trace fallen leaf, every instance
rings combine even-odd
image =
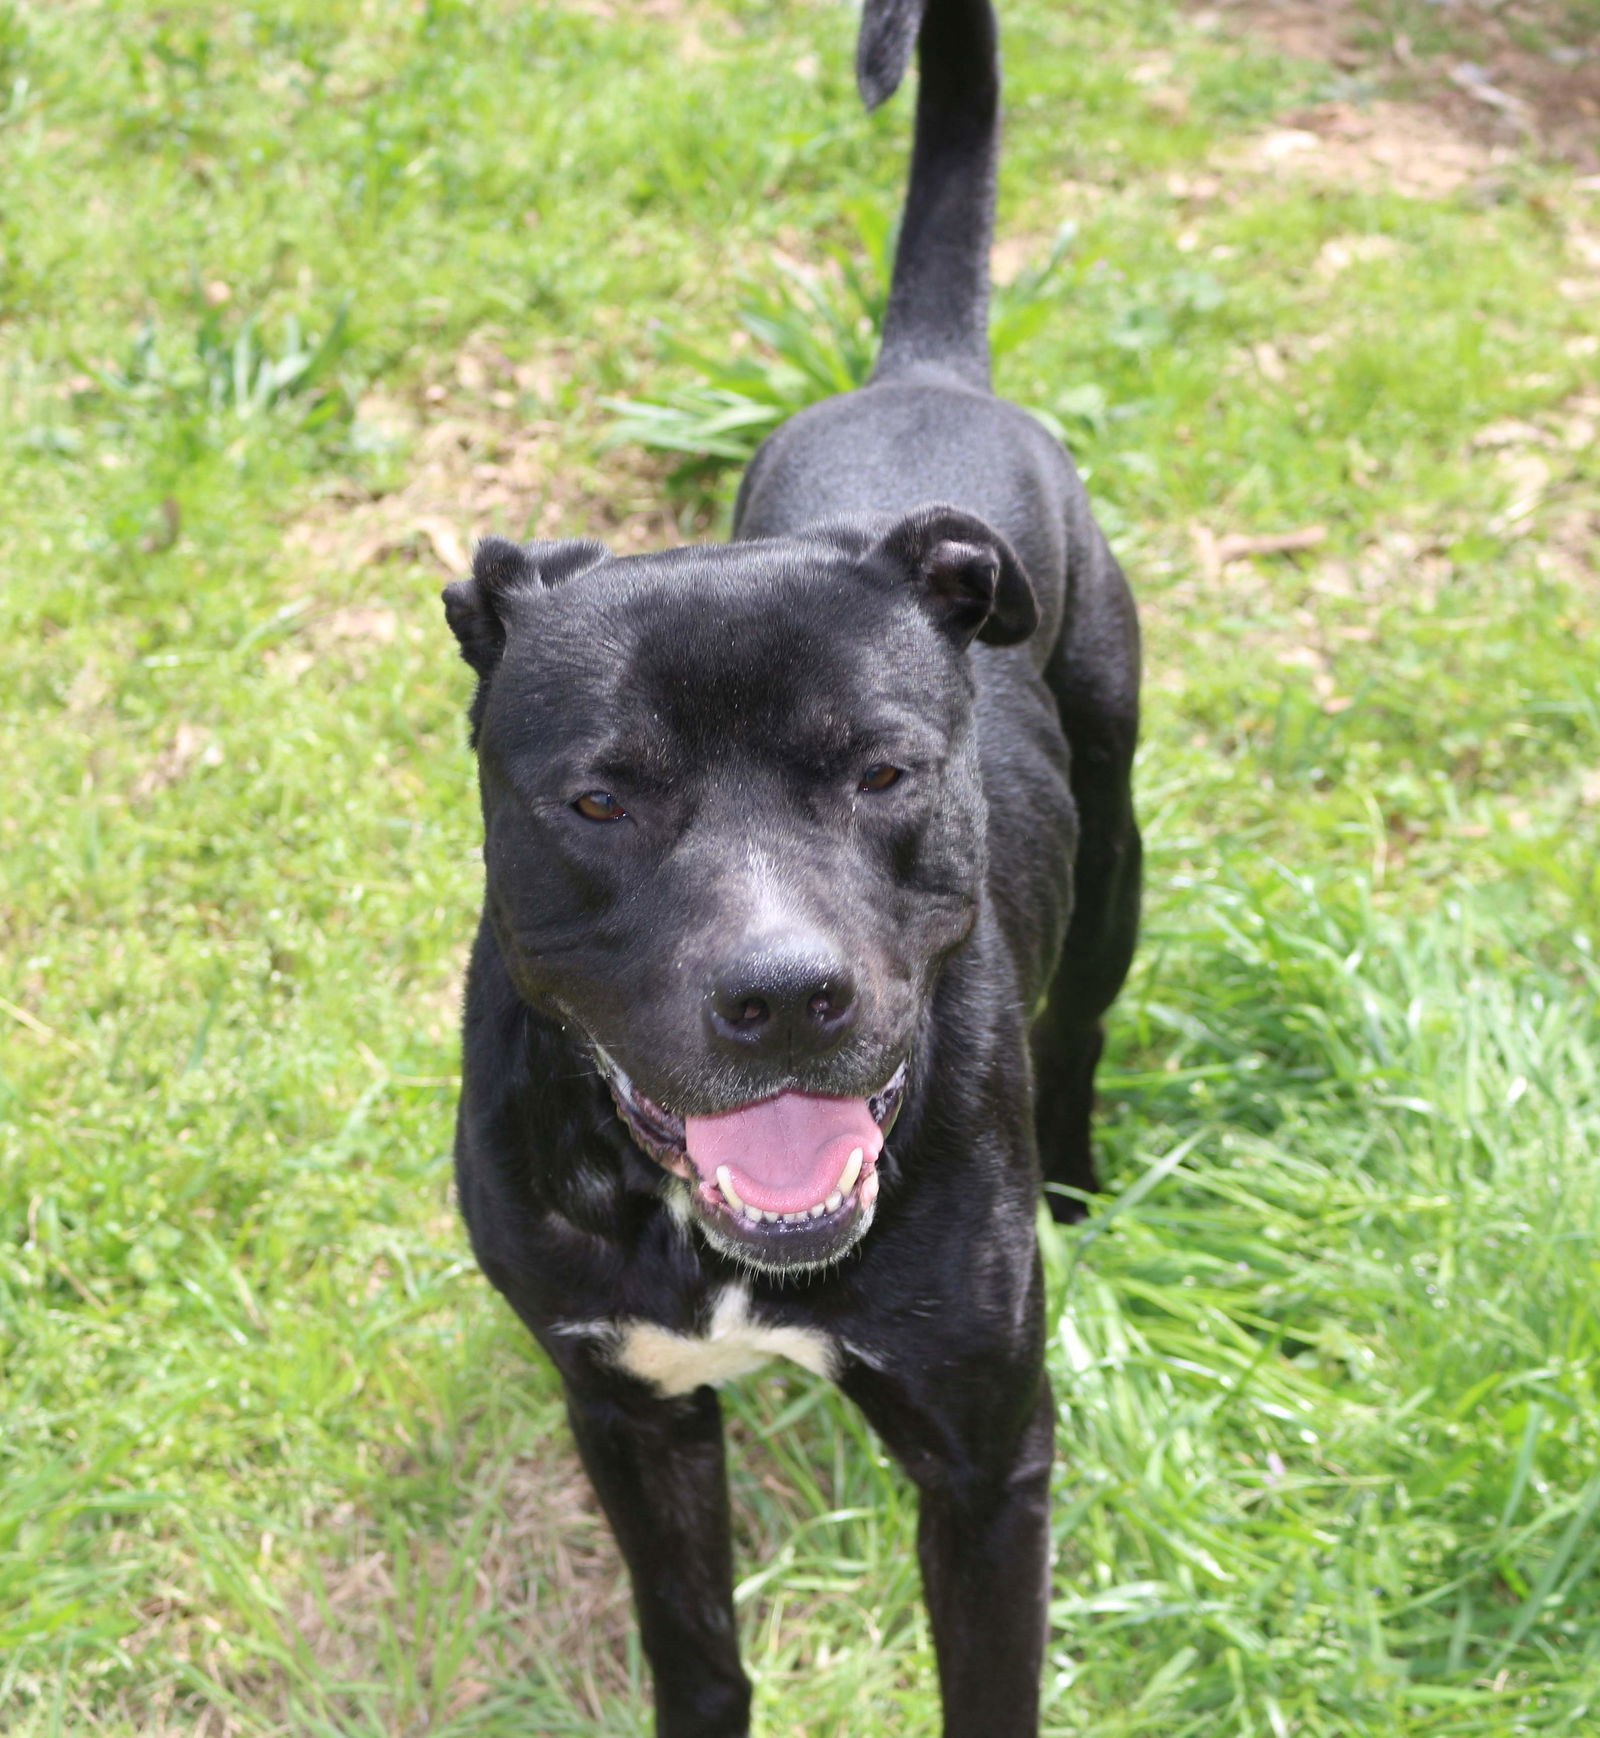
[[[263,655],[263,663],[272,673],[289,682],[295,682],[315,665],[316,659],[310,651],[298,646],[277,646],[268,648]]]
[[[1274,384],[1281,384],[1287,377],[1288,371],[1282,351],[1270,341],[1259,341],[1252,346],[1252,354],[1259,372],[1268,381]]]
[[[1470,437],[1473,448],[1501,448],[1550,444],[1550,435],[1536,425],[1516,418],[1505,418],[1486,425]]]
[[[140,547],[144,553],[159,553],[171,548],[177,540],[181,526],[181,514],[177,501],[169,495],[163,499],[159,507],[159,524],[141,540]]]
[[[1542,502],[1553,476],[1549,462],[1537,453],[1522,451],[1508,457],[1502,467],[1510,488],[1510,497],[1505,508],[1491,522],[1491,529],[1502,533],[1520,526],[1533,515]]]
[[[1304,129],[1279,129],[1264,136],[1259,143],[1259,154],[1264,161],[1275,162],[1301,154],[1319,152],[1322,147],[1322,141],[1316,134]]]
[[[415,521],[414,529],[424,537],[441,566],[450,574],[458,576],[465,574],[470,566],[470,555],[466,544],[458,530],[447,518],[429,515]]]
[[[1320,249],[1314,267],[1324,277],[1335,276],[1353,264],[1391,257],[1399,251],[1399,246],[1393,237],[1381,234],[1356,234],[1330,238]]]
[[[182,722],[177,727],[169,744],[134,783],[131,794],[135,800],[141,800],[178,782],[197,764],[212,766],[222,763],[222,751],[205,728],[189,722]]]

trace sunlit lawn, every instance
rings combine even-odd
[[[472,1266],[448,1196],[456,998],[479,878],[462,668],[435,599],[475,534],[595,533],[631,549],[719,531],[733,476],[616,443],[617,399],[662,405],[703,436],[709,390],[800,402],[793,334],[842,309],[842,354],[863,341],[833,252],[863,264],[898,198],[908,109],[858,112],[847,7],[782,0],[674,6],[276,0],[253,7],[64,0],[0,6],[0,755],[0,1347],[0,1728],[43,1734],[644,1734],[648,1699],[613,1556],[572,1464],[553,1381]],[[1061,1472],[1046,1731],[1076,1736],[1587,1733],[1600,1726],[1600,967],[1600,464],[1600,210],[1594,185],[1527,145],[1497,152],[1360,74],[1287,58],[1153,0],[1012,0],[1001,385],[1064,430],[1141,594],[1147,633],[1148,929],[1106,1067],[1105,1196],[1079,1231],[1049,1234]],[[731,1392],[745,1645],[765,1734],[937,1733],[907,1493],[855,1416],[809,1377],[775,1372]],[[1228,539],[1318,528],[1300,551],[1228,560]],[[775,355],[739,319],[761,300],[789,325]]]

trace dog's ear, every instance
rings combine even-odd
[[[496,537],[484,538],[475,551],[471,577],[448,585],[442,595],[447,620],[459,643],[462,655],[483,681],[492,674],[505,648],[507,618],[516,608],[518,597],[557,585],[607,559],[610,551],[597,542],[582,540],[518,544]]]
[[[994,646],[1011,646],[1028,638],[1038,625],[1038,607],[1033,585],[1008,541],[979,517],[953,507],[929,505],[899,520],[878,543],[877,554],[899,568],[921,591],[925,605],[953,640],[963,648],[976,638]]]
[[[575,540],[520,545],[493,536],[482,541],[475,551],[471,577],[448,585],[442,595],[447,620],[458,641],[462,656],[479,677],[469,712],[470,742],[476,747],[488,698],[489,682],[502,657],[506,642],[506,623],[521,601],[545,588],[554,587],[609,558],[609,551],[597,541]]]

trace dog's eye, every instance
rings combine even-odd
[[[597,790],[583,793],[570,805],[579,813],[589,820],[601,822],[617,821],[625,817],[626,811],[622,805],[611,793]]]
[[[899,781],[902,776],[902,769],[888,763],[877,763],[867,768],[860,781],[858,788],[862,793],[874,793],[886,790]]]

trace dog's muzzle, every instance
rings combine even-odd
[[[908,1070],[903,1060],[883,1086],[861,1100],[816,1099],[799,1093],[781,1094],[718,1117],[684,1119],[644,1095],[600,1045],[593,1051],[618,1111],[637,1147],[686,1186],[691,1215],[708,1242],[724,1256],[772,1273],[823,1267],[839,1259],[865,1234],[875,1215],[880,1186],[877,1162],[904,1100]],[[742,1155],[740,1141],[758,1142],[762,1150]]]

